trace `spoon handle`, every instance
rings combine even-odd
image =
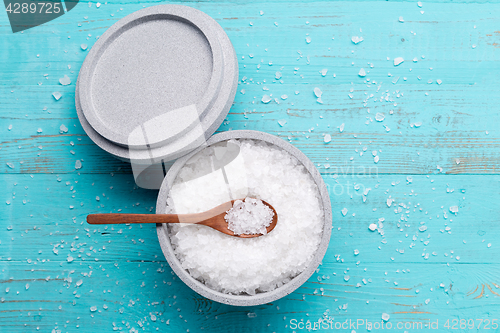
[[[193,224],[198,223],[207,225],[215,223],[223,217],[218,215],[224,214],[227,211],[232,208],[233,201],[230,201],[204,212],[189,214],[129,214],[117,213],[95,214],[89,214],[87,217],[87,223],[92,224],[117,224],[140,223],[189,223]]]
[[[108,214],[89,214],[87,217],[87,223],[92,224],[110,224],[149,223],[180,223],[178,214],[128,214],[110,213]],[[182,217],[183,223],[197,223],[195,222],[185,221]],[[188,215],[199,215],[197,214],[185,214]],[[195,220],[194,218],[190,218],[191,221]]]

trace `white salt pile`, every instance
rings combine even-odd
[[[228,223],[228,229],[232,231],[237,235],[246,234],[261,234],[263,235],[268,234],[266,228],[271,224],[274,214],[272,210],[259,199],[250,198],[246,197],[244,201],[240,200],[236,200],[233,204],[233,208],[230,209],[225,216],[225,219]]]
[[[203,212],[231,200],[248,197],[261,199],[272,205],[278,216],[278,223],[274,230],[265,236],[252,238],[237,238],[203,226],[188,224],[169,224],[170,238],[174,251],[182,266],[193,277],[212,289],[223,293],[252,295],[272,290],[285,284],[304,270],[311,260],[320,243],[324,218],[319,191],[314,181],[303,165],[294,157],[276,146],[255,140],[232,140],[207,147],[191,158],[179,172],[169,193],[166,213],[194,213]],[[236,155],[221,163],[230,154]]]

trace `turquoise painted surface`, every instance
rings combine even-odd
[[[500,4],[496,2],[443,1],[423,2],[361,1],[319,2],[279,1],[235,4],[231,2],[184,2],[213,16],[225,28],[239,56],[240,82],[234,105],[220,130],[253,129],[272,133],[292,142],[317,164],[329,188],[334,213],[331,244],[320,268],[298,291],[269,305],[239,308],[214,303],[194,293],[173,275],[161,253],[153,226],[89,227],[84,221],[89,212],[152,212],[157,193],[136,188],[129,166],[106,155],[87,138],[78,121],[74,107],[74,86],[81,63],[98,36],[117,20],[145,6],[164,2],[123,2],[79,4],[71,12],[47,24],[13,35],[4,10],[0,11],[0,235],[0,331],[11,332],[167,331],[180,332],[305,332],[296,323],[331,318],[333,323],[364,320],[355,332],[366,332],[366,321],[381,322],[382,313],[388,313],[393,330],[399,332],[398,322],[439,323],[438,329],[413,327],[408,332],[496,331],[494,322],[500,321],[500,280],[498,203],[500,199],[500,76]],[[368,230],[368,225],[383,219],[384,236]],[[317,102],[312,90],[317,87],[323,91],[322,104]],[[57,81],[67,74],[73,83],[63,87]],[[364,42],[354,45],[351,36],[363,36]],[[406,61],[395,68],[393,58],[403,57]],[[265,94],[274,98],[268,105],[260,101]],[[58,102],[51,96],[56,90],[64,95]],[[330,134],[333,140],[325,145],[322,135]],[[75,160],[81,160],[83,167],[75,170]],[[362,67],[368,74],[364,77],[357,76]],[[382,122],[375,119],[377,112],[384,115]],[[351,333],[351,327],[337,330]],[[449,209],[458,206],[457,214]]]

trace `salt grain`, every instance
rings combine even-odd
[[[63,95],[59,92],[53,92],[53,94],[52,94],[54,98],[58,101],[62,96]]]
[[[398,57],[394,59],[394,66],[397,66],[404,62],[404,59],[402,57]]]
[[[182,266],[190,275],[210,288],[224,293],[252,295],[272,290],[288,282],[306,268],[320,243],[323,223],[323,213],[319,191],[311,176],[297,159],[278,147],[261,141],[243,140],[231,140],[204,149],[197,154],[180,170],[167,198],[167,213],[196,213],[206,211],[229,200],[248,197],[264,200],[274,207],[278,216],[278,224],[272,232],[264,236],[247,239],[233,237],[204,226],[188,224],[177,224],[169,226],[170,238],[174,251]],[[214,149],[218,147],[239,152],[236,157],[223,167],[225,176],[220,168],[214,168],[216,160]],[[195,195],[198,200],[191,200]]]
[[[322,94],[322,92],[320,88],[316,87],[314,89],[314,93],[317,98],[321,98]]]
[[[67,85],[71,84],[71,79],[66,75],[63,76],[65,77],[60,78],[59,81],[61,85]]]
[[[269,95],[265,95],[263,96],[261,101],[266,104],[270,102],[272,100],[270,96]]]
[[[375,117],[376,121],[380,122],[384,120],[385,119],[385,115],[382,113],[377,113]]]

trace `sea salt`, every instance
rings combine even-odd
[[[282,128],[287,122],[287,120],[285,119],[280,119],[279,121],[278,119],[278,123]]]
[[[71,84],[71,79],[66,75],[63,76],[65,77],[60,78],[59,81],[61,85],[67,85]]]
[[[62,94],[59,92],[55,92],[52,94],[55,99],[58,100],[62,97]]]
[[[366,73],[364,69],[362,68],[361,68],[358,74],[360,77],[365,77],[366,75]]]
[[[402,57],[398,57],[394,59],[394,66],[397,66],[404,62],[404,59]]]
[[[169,226],[170,240],[176,256],[185,270],[193,277],[213,290],[230,294],[244,294],[251,295],[275,289],[287,283],[307,267],[319,245],[322,233],[324,216],[319,191],[312,177],[298,160],[287,152],[276,146],[257,140],[230,140],[206,148],[192,157],[179,172],[171,188],[166,204],[166,213],[194,213],[203,212],[231,200],[249,197],[266,201],[275,209],[278,216],[278,223],[271,233],[260,237],[245,239],[230,236],[204,226],[189,224],[174,224]],[[214,150],[219,150],[217,157]]]
[[[261,200],[247,197],[243,200],[235,200],[232,207],[224,217],[228,224],[228,229],[232,231],[237,235],[246,234],[260,234],[264,235],[268,233],[266,229],[271,223],[274,215],[274,212],[266,205]]]
[[[376,121],[380,122],[384,120],[385,119],[385,115],[382,113],[377,113],[375,117]]]
[[[351,39],[351,41],[355,44],[357,44],[363,41],[364,40],[363,37],[355,36],[354,35]]]
[[[270,102],[272,100],[270,96],[268,95],[264,95],[262,98],[262,102],[266,104]]]
[[[322,94],[322,92],[320,88],[316,87],[314,89],[314,93],[317,98],[321,98]]]
[[[331,136],[330,134],[326,134],[324,137],[324,142],[327,143],[331,142]]]

